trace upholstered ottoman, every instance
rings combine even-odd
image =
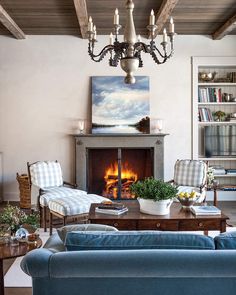
[[[86,194],[82,195],[82,193],[80,196],[76,195],[71,195],[65,198],[60,198],[52,199],[48,202],[48,206],[50,211],[49,220],[50,231],[50,235],[52,234],[53,216],[56,216],[60,218],[63,218],[63,225],[66,225],[68,217],[72,217],[78,219],[79,219],[80,222],[85,223],[87,222],[88,213],[91,205],[93,203],[99,203],[108,199],[105,198],[101,196],[94,194]]]

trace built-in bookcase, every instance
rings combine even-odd
[[[236,125],[236,120],[225,119],[222,121],[218,121],[214,115],[215,112],[220,111],[226,113],[226,118],[228,114],[236,113],[236,102],[231,99],[236,97],[236,79],[235,75],[236,71],[236,57],[192,57],[192,79],[193,83],[192,92],[192,159],[201,159],[209,161],[209,165],[220,165],[227,169],[236,169],[236,157],[232,156],[214,157],[210,157],[206,156],[204,138],[205,126],[225,126]],[[215,177],[222,184],[236,185],[236,175],[224,174]],[[229,199],[234,198],[236,201],[236,191],[226,192],[219,192],[219,196]],[[214,78],[209,81],[203,81],[201,73],[213,73]],[[232,94],[230,98],[226,94]]]

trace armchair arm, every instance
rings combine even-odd
[[[173,184],[172,183],[174,184],[174,179],[170,179],[172,180],[168,180],[167,183]]]
[[[69,182],[65,181],[63,181],[63,185],[72,187],[73,188],[77,188],[78,187],[77,184],[73,184]]]

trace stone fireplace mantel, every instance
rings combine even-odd
[[[76,161],[76,182],[79,188],[88,191],[88,151],[91,149],[106,149],[113,148],[117,149],[121,148],[127,148],[136,149],[149,148],[153,149],[153,176],[158,179],[163,179],[164,175],[164,137],[169,134],[139,134],[138,135],[132,134],[101,134],[73,135],[75,139]]]

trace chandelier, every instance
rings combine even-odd
[[[155,17],[154,12],[152,9],[149,19],[149,24],[147,27],[149,34],[150,41],[148,45],[141,41],[140,34],[137,38],[133,18],[133,14],[134,4],[132,0],[127,0],[126,5],[127,12],[125,29],[124,34],[124,41],[122,42],[118,41],[119,30],[123,27],[119,23],[119,18],[118,9],[115,10],[114,19],[114,35],[110,33],[110,44],[105,46],[98,54],[94,53],[95,44],[97,41],[97,36],[96,27],[93,23],[91,16],[89,17],[88,28],[88,38],[89,42],[88,47],[88,52],[92,60],[99,63],[108,53],[110,54],[109,63],[110,66],[115,67],[120,63],[122,70],[126,71],[125,83],[130,84],[135,83],[134,73],[139,67],[143,67],[143,61],[141,55],[142,52],[150,54],[156,64],[163,64],[173,55],[174,49],[173,44],[175,32],[174,31],[174,26],[173,19],[170,17],[169,31],[168,36],[165,28],[163,31],[163,40],[160,44],[162,49],[157,48],[154,40],[156,36],[155,33],[157,26],[155,23]],[[170,43],[170,52],[167,52],[167,45],[168,47],[167,37],[169,37]]]

